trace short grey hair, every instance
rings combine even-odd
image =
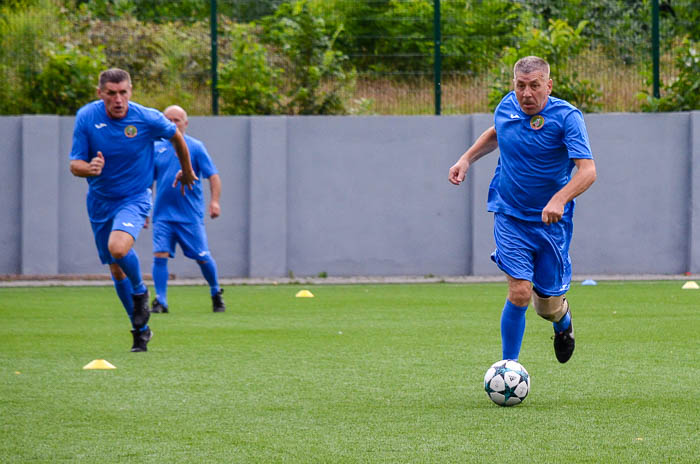
[[[528,74],[537,71],[541,71],[546,79],[549,79],[550,69],[549,64],[542,58],[535,56],[528,56],[521,58],[515,63],[513,73],[514,71],[514,79],[519,74]]]
[[[126,81],[131,86],[131,79],[129,74],[127,71],[117,68],[111,68],[100,73],[98,83],[100,89],[103,89],[106,83],[113,83],[117,84]]]

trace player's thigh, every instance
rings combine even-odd
[[[179,223],[177,226],[178,243],[182,249],[185,256],[191,259],[200,260],[206,259],[206,257],[210,254],[204,224],[194,223]]]
[[[109,221],[97,222],[91,221],[91,226],[93,233],[94,239],[100,260],[102,264],[111,264],[115,262],[109,250],[109,239],[112,229],[112,220],[107,220]]]
[[[152,236],[153,248],[153,253],[168,253],[171,259],[175,256],[175,248],[177,240],[177,236],[174,227],[175,223],[167,221],[158,221],[153,224],[153,232]]]
[[[127,202],[120,206],[115,215],[113,220],[112,229],[114,231],[118,230],[123,231],[129,234],[136,240],[145,223],[147,217],[150,211],[150,202],[143,199],[136,200]]]
[[[573,228],[571,223],[567,221],[560,221],[556,223],[541,226],[540,245],[536,256],[533,283],[536,290],[543,296],[557,296],[566,293],[570,287],[571,277],[571,262],[569,254],[569,248],[572,236]]]
[[[492,253],[491,258],[503,272],[515,279],[529,281],[533,279],[536,244],[532,240],[531,225],[526,221],[522,221],[504,214],[496,213],[494,217],[494,237],[497,249]]]

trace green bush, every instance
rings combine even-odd
[[[208,21],[210,16],[210,8],[211,2],[207,0],[179,0],[175,1],[163,0],[150,1],[138,0],[74,0],[77,5],[85,4],[95,16],[101,19],[108,19],[126,14],[133,16],[139,20],[160,23],[171,22],[176,20],[186,22]],[[236,19],[240,22],[248,22],[273,13],[275,8],[285,0],[219,0],[217,10],[220,16]]]
[[[257,42],[249,26],[241,26],[231,30],[231,59],[222,64],[219,76],[219,83],[218,88],[222,104],[221,109],[222,114],[241,115],[270,114],[279,114],[281,110],[279,98],[279,90],[277,86],[282,70],[274,66],[268,64],[268,55],[266,49]]]
[[[317,0],[312,3],[314,14],[324,18],[329,33],[341,26],[344,32],[338,39],[336,48],[351,57],[352,63],[359,71],[398,75],[424,74],[433,72],[434,60],[434,0],[419,0],[408,2],[396,0],[384,0],[369,2],[361,2],[342,0]],[[487,2],[442,2],[441,11],[442,42],[441,49],[443,70],[447,72],[455,71],[475,75],[487,70],[494,56],[499,54],[503,47],[514,42],[512,34],[520,23],[521,4],[508,0],[491,0]]]
[[[105,56],[100,48],[84,54],[72,46],[60,47],[51,45],[47,47],[46,56],[42,69],[36,76],[34,94],[34,112],[46,114],[70,115],[75,113],[80,107],[96,98],[96,88],[99,74],[105,67]]]
[[[261,19],[262,33],[261,39],[274,49],[276,56],[283,63],[285,82],[283,107],[286,114],[346,114],[347,110],[344,103],[345,96],[351,94],[355,81],[355,73],[346,55],[335,49],[335,41],[342,31],[342,27],[338,27],[332,34],[328,36],[324,19],[314,14],[306,0],[301,0],[293,3],[280,5],[275,14]]]
[[[8,6],[0,7],[0,78],[3,82],[0,86],[0,114],[26,114],[34,112],[34,89],[36,76],[40,71],[44,56],[43,51],[46,45],[55,36],[61,35],[60,24],[54,18],[59,14],[51,0],[42,0],[35,5],[19,7],[12,7]]]
[[[550,76],[554,82],[552,92],[553,96],[567,100],[584,112],[592,112],[599,111],[601,107],[600,99],[602,95],[600,88],[590,81],[585,79],[580,79],[576,70],[569,67],[569,59],[578,56],[588,46],[588,40],[581,33],[587,25],[585,21],[578,24],[575,29],[563,20],[551,20],[547,30],[542,30],[535,28],[529,28],[519,35],[524,38],[516,47],[506,47],[501,65],[491,71],[493,78],[489,93],[489,104],[494,108],[512,88],[513,68],[518,59],[530,55],[536,55],[546,60],[550,65],[551,71]]]
[[[83,9],[81,17],[77,18],[78,29],[75,33],[77,39],[82,41],[85,47],[93,49],[102,45],[108,66],[121,68],[129,72],[136,88],[147,90],[161,89],[167,78],[166,64],[165,60],[166,38],[163,31],[167,26],[142,22],[127,12],[121,16],[105,20],[94,17],[90,12]]]
[[[658,99],[646,92],[639,93],[638,97],[643,100],[642,110],[648,112],[689,111],[700,110],[700,51],[697,42],[687,38],[674,51],[674,66],[678,74],[672,81],[663,87],[663,95]],[[651,85],[650,79],[646,82]]]

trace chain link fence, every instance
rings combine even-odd
[[[134,83],[134,101],[160,108],[176,102],[196,114],[226,113],[242,114],[458,114],[490,111],[510,85],[512,63],[520,56],[537,53],[552,64],[555,93],[578,104],[584,111],[640,111],[643,105],[639,92],[653,93],[653,0],[310,0],[291,2],[279,0],[13,0],[0,2],[0,114],[52,113],[71,114],[83,103],[93,98],[97,72],[109,66],[123,67],[131,73]],[[686,61],[700,38],[700,3],[696,0],[667,0],[659,3],[659,68],[662,94],[679,76],[677,51],[689,39]]]

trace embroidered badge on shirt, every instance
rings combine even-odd
[[[544,124],[545,121],[542,115],[536,115],[531,118],[530,123],[531,128],[535,130],[538,130],[542,128]]]
[[[135,137],[137,134],[137,128],[131,124],[124,129],[124,135],[125,133],[126,137],[131,138]]]

